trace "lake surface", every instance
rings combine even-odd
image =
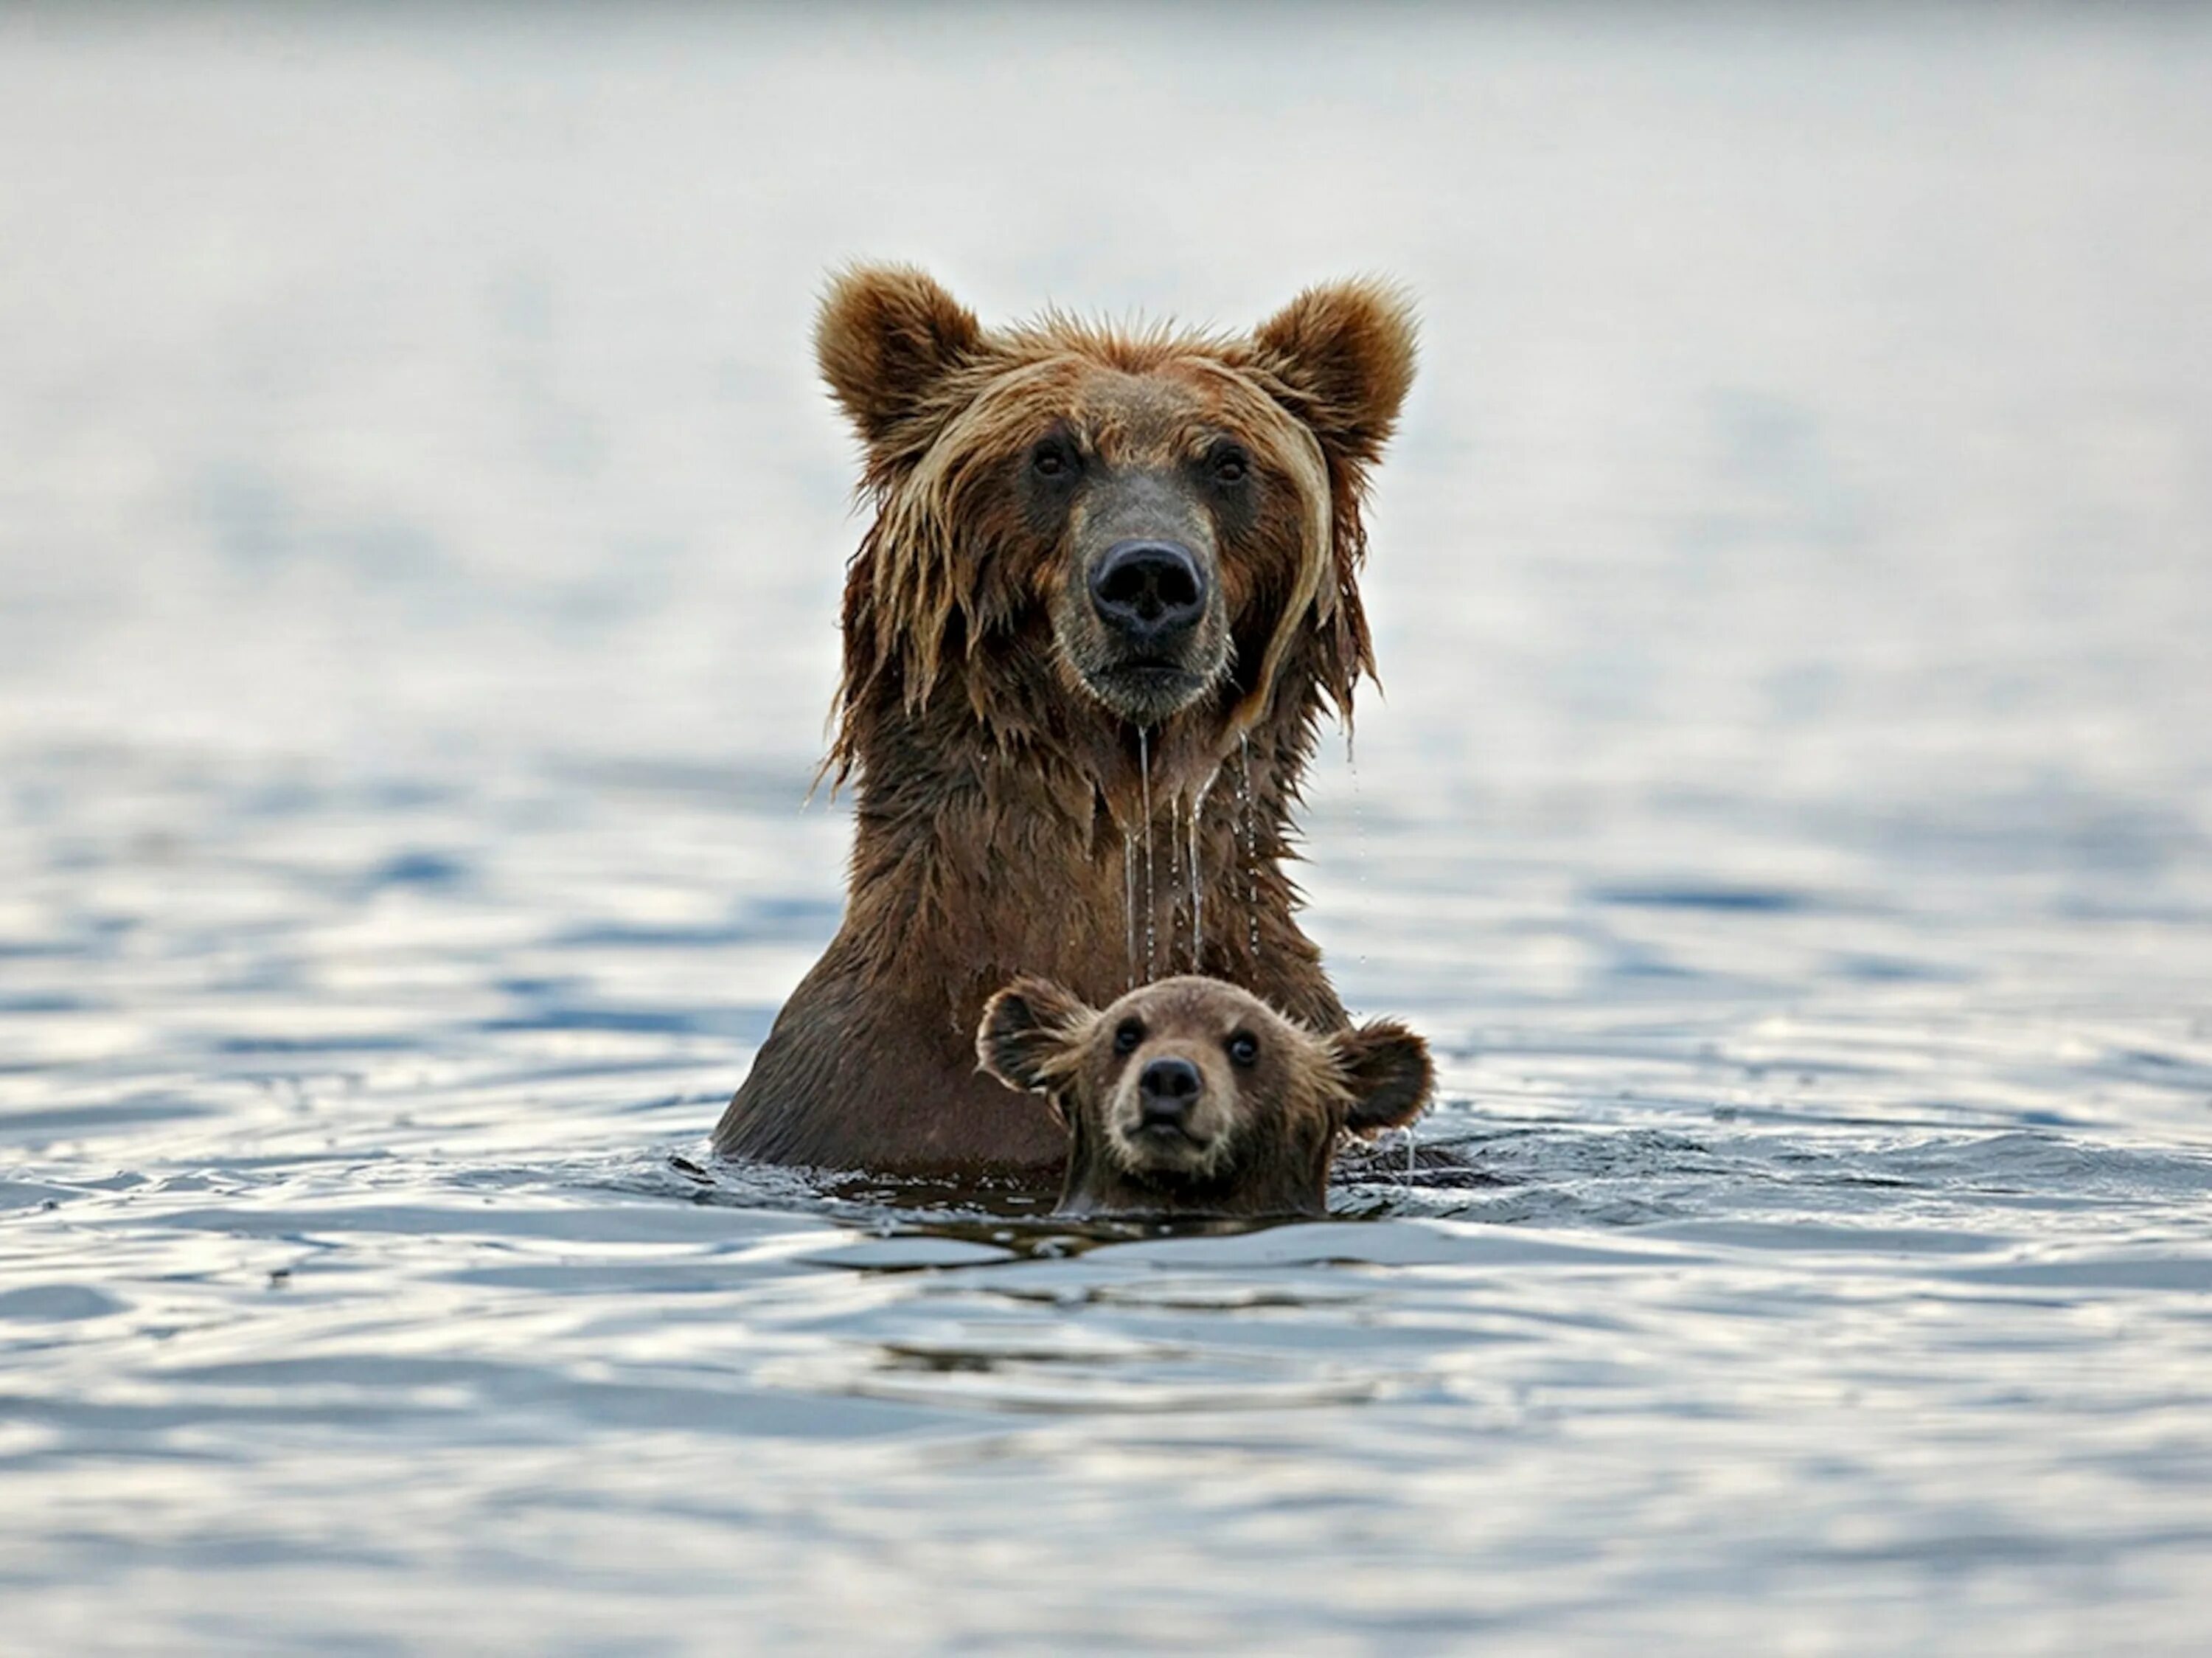
[[[13,1651],[450,1650],[2194,1652],[2212,1621],[2212,24],[2202,12],[1110,11],[353,10],[8,10],[0,23],[0,1600]],[[1422,296],[1425,374],[1377,491],[1368,588],[1388,690],[1319,765],[1309,815],[1310,923],[1352,1006],[1410,1019],[1438,1051],[1438,1108],[1348,1173],[1330,1222],[1224,1235],[1070,1232],[1016,1192],[929,1190],[714,1164],[705,1137],[784,995],[836,924],[843,808],[806,794],[832,685],[851,452],[812,380],[805,336],[822,271],[859,253],[924,261],[989,316],[1056,303],[1245,323],[1327,275],[1385,270]]]

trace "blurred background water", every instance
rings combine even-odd
[[[1236,1645],[1273,1650],[2198,1651],[2212,1608],[2212,18],[2179,7],[2064,9],[83,8],[0,10],[0,1595],[12,1650],[1060,1650]],[[1375,503],[1370,594],[1387,687],[1314,780],[1310,922],[1352,1005],[1411,1017],[1440,1051],[1444,1099],[1419,1131],[1465,1167],[1409,1172],[1389,1146],[1341,1189],[1335,1221],[1231,1237],[1070,1234],[1010,1192],[935,1192],[708,1165],[705,1132],[839,908],[842,808],[804,800],[832,686],[852,454],[813,380],[805,334],[822,271],[858,254],[923,262],[990,318],[1055,304],[1245,325],[1316,278],[1385,271],[1422,296],[1425,369]]]

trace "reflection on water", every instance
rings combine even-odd
[[[2197,14],[2075,18],[1435,15],[1408,7],[1364,16],[668,14],[9,13],[0,31],[0,1524],[10,1638],[40,1650],[266,1644],[527,1649],[1181,1647],[1986,1650],[2190,1650],[2212,1607],[2212,748],[2208,31]],[[703,1137],[777,1005],[836,921],[841,808],[801,809],[831,683],[848,460],[803,345],[817,272],[860,252],[925,258],[988,312],[1052,300],[1250,318],[1320,275],[1387,268],[1425,296],[1425,375],[1377,499],[1371,593],[1390,700],[1364,704],[1356,767],[1324,764],[1310,817],[1314,924],[1352,1006],[1411,1016],[1437,1046],[1445,1101],[1419,1131],[1350,1161],[1329,1223],[1246,1230],[1069,1229],[1031,1195],[713,1165]]]

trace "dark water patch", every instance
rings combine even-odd
[[[78,944],[55,940],[17,939],[0,939],[0,960],[39,960],[71,956],[81,953]]]
[[[2117,1291],[2178,1292],[2195,1298],[2212,1295],[2212,1252],[2161,1253],[2117,1253],[2050,1260],[2029,1260],[1950,1270],[1947,1276],[1975,1283],[2049,1289]]]
[[[489,1033],[548,1032],[592,1032],[669,1036],[714,1036],[753,1045],[764,1038],[773,1014],[753,1009],[733,1009],[725,1006],[688,1009],[671,1008],[620,1008],[568,1005],[546,1008],[530,1014],[508,1015],[480,1021],[476,1028]]]
[[[1831,971],[1843,978],[1866,983],[1923,984],[1961,984],[1972,982],[1978,975],[1969,971],[1944,964],[1893,956],[1846,955],[1835,958]]]
[[[18,995],[0,994],[0,1016],[82,1013],[96,1005],[82,997],[46,993],[27,993]]]
[[[71,1322],[103,1317],[125,1309],[126,1303],[106,1292],[82,1284],[50,1284],[0,1290],[0,1321]]]
[[[0,1211],[54,1206],[74,1194],[72,1187],[30,1180],[0,1179]]]
[[[1616,941],[1610,945],[1604,967],[1607,977],[1622,980],[1691,981],[1708,978],[1711,975],[1670,960],[1656,949]]]
[[[347,1033],[324,1036],[275,1037],[263,1036],[223,1038],[210,1045],[213,1052],[231,1057],[304,1057],[356,1053],[374,1054],[416,1051],[420,1038],[360,1033]]]
[[[33,1145],[57,1141],[90,1137],[147,1125],[208,1118],[219,1114],[219,1107],[173,1097],[143,1095],[103,1103],[43,1110],[0,1109],[0,1141]]]
[[[2064,893],[2049,905],[2049,913],[2056,920],[2095,924],[2148,924],[2162,927],[2192,928],[2212,926],[2212,908],[2179,899],[2148,899],[2135,892],[2107,894]]]
[[[1592,902],[1626,908],[1696,910],[1723,913],[1767,914],[1796,913],[1822,906],[1808,893],[1777,888],[1742,887],[1683,883],[1662,886],[1620,886],[1595,888],[1589,894]]]
[[[358,786],[359,802],[374,814],[412,813],[452,805],[466,799],[464,791],[451,780],[418,776],[404,776],[370,780]]]
[[[368,896],[392,888],[417,888],[454,892],[466,887],[474,880],[475,868],[470,860],[453,855],[426,850],[400,852],[383,860],[362,877],[356,889],[360,895]]]
[[[555,977],[511,977],[495,980],[495,988],[505,994],[528,1000],[572,999],[587,981],[581,974]]]
[[[2149,1049],[2122,1049],[2109,1052],[2092,1068],[2095,1074],[2185,1094],[2202,1096],[2208,1108],[2212,1108],[2212,1058]]]

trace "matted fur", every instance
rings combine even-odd
[[[1129,938],[1166,939],[1167,966],[1213,973],[1259,991],[1316,1029],[1341,1026],[1344,1014],[1293,916],[1298,896],[1286,876],[1291,809],[1325,708],[1349,720],[1357,681],[1375,668],[1359,590],[1364,490],[1413,375],[1413,339],[1407,303],[1387,283],[1355,282],[1310,290],[1249,335],[1091,324],[1054,312],[1014,327],[988,329],[932,279],[906,266],[848,270],[826,294],[815,343],[824,377],[861,438],[868,526],[847,570],[842,673],[827,771],[857,789],[857,830],[844,928],[786,1008],[716,1133],[719,1149],[779,1160],[896,1168],[1055,1160],[1036,1124],[975,1093],[966,1052],[984,997],[1018,972],[1048,973],[1099,1003],[1130,982]],[[1055,634],[1054,619],[1084,593],[1063,530],[1041,523],[1020,483],[1034,446],[1056,431],[1108,464],[1168,478],[1228,433],[1250,454],[1249,512],[1213,518],[1225,646],[1212,679],[1142,732],[1099,699]],[[1217,881],[1213,930],[1174,881],[1146,891],[1144,919],[1123,911],[1137,844],[1148,832]]]

